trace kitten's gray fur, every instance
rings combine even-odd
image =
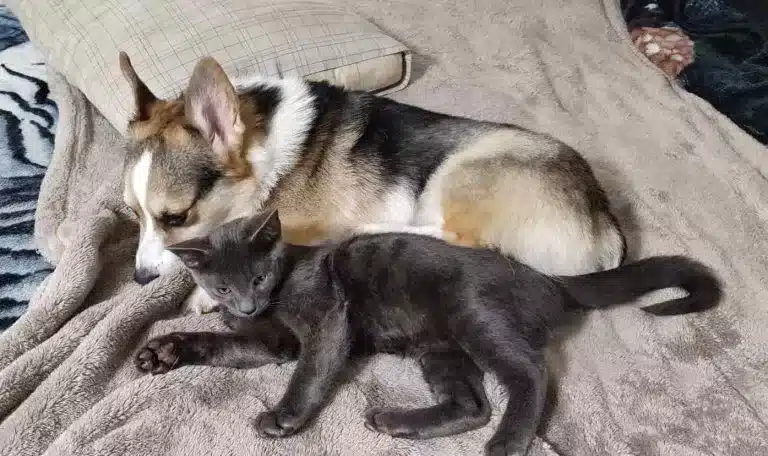
[[[152,340],[136,355],[139,368],[158,374],[180,364],[252,366],[291,358],[300,349],[298,364],[286,392],[277,407],[256,417],[257,430],[265,437],[283,437],[299,431],[322,407],[350,356],[384,352],[405,353],[419,357],[426,380],[438,401],[435,406],[416,410],[371,408],[366,414],[366,425],[375,430],[404,438],[428,438],[449,435],[480,427],[489,422],[490,410],[482,382],[483,370],[493,372],[509,391],[509,401],[500,426],[485,448],[488,455],[524,455],[539,424],[545,396],[545,370],[542,353],[549,329],[560,322],[569,308],[599,308],[626,302],[650,291],[675,285],[686,289],[690,295],[644,308],[649,313],[665,315],[705,310],[717,304],[721,292],[716,278],[702,265],[684,257],[653,257],[612,270],[576,277],[552,278],[494,251],[453,246],[438,239],[410,234],[380,234],[355,237],[336,246],[304,247],[282,243],[279,216],[275,212],[225,225],[210,236],[189,241],[170,248],[190,268],[198,284],[220,303],[225,317],[236,330],[236,334],[175,333]]]

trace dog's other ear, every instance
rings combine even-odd
[[[168,250],[175,254],[185,265],[187,268],[195,270],[203,266],[207,261],[212,251],[212,246],[208,237],[204,237],[187,240],[168,247]]]
[[[235,90],[226,74],[219,64],[212,58],[208,57],[199,61],[193,71],[185,96],[185,115],[188,121],[209,141],[218,161],[225,166],[235,164],[240,154],[244,129],[244,125],[240,117],[239,104]]]
[[[255,244],[262,245],[266,243],[272,243],[280,239],[281,235],[281,223],[276,209],[271,211],[261,213],[254,216],[246,221],[243,233],[246,241],[251,245]]]
[[[149,119],[151,106],[159,100],[156,97],[139,77],[134,69],[128,56],[124,51],[119,52],[119,59],[121,70],[126,80],[130,84],[134,94],[135,108],[135,115],[132,121],[144,121]]]

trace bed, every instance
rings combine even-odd
[[[681,89],[644,58],[629,41],[617,4],[611,0],[461,1],[335,0],[408,46],[412,53],[411,84],[391,97],[425,108],[488,120],[508,122],[553,135],[586,155],[606,189],[628,238],[630,259],[669,253],[688,254],[712,266],[727,285],[723,305],[702,315],[652,319],[632,306],[587,314],[561,333],[551,354],[552,405],[530,455],[758,455],[768,449],[768,305],[768,158],[767,149],[702,100]],[[429,405],[430,397],[413,360],[379,355],[358,368],[310,429],[292,438],[278,441],[258,439],[249,420],[279,399],[293,368],[292,364],[243,370],[186,366],[161,376],[140,376],[130,358],[143,339],[170,331],[222,328],[215,315],[196,316],[179,308],[193,283],[180,269],[142,288],[131,281],[137,227],[120,201],[121,135],[77,88],[53,71],[48,80],[60,111],[58,133],[51,163],[41,189],[34,230],[38,247],[57,268],[44,281],[25,315],[0,337],[0,455],[64,454],[95,455],[217,454],[270,455],[477,455],[498,421],[505,394],[492,376],[485,379],[494,410],[491,425],[459,436],[425,441],[394,439],[366,430],[362,413],[370,405]]]

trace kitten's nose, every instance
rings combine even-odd
[[[253,314],[256,310],[257,308],[254,302],[244,302],[239,304],[239,309],[243,314],[247,314],[248,315]]]
[[[134,275],[134,280],[141,285],[145,285],[149,283],[158,277],[160,275],[150,270],[142,269],[136,269]]]

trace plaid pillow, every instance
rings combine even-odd
[[[317,80],[324,79],[351,89],[387,92],[397,90],[407,85],[410,74],[410,55],[405,46],[383,33],[374,25],[353,14],[331,5],[317,2],[281,0],[107,0],[10,0],[6,3],[17,14],[34,44],[41,52],[50,66],[61,73],[89,99],[116,128],[123,132],[133,109],[132,93],[119,68],[118,55],[120,49],[127,52],[137,72],[156,96],[164,98],[174,97],[185,87],[194,65],[201,57],[210,55],[217,59],[238,88],[248,87],[257,77],[297,75]]]

